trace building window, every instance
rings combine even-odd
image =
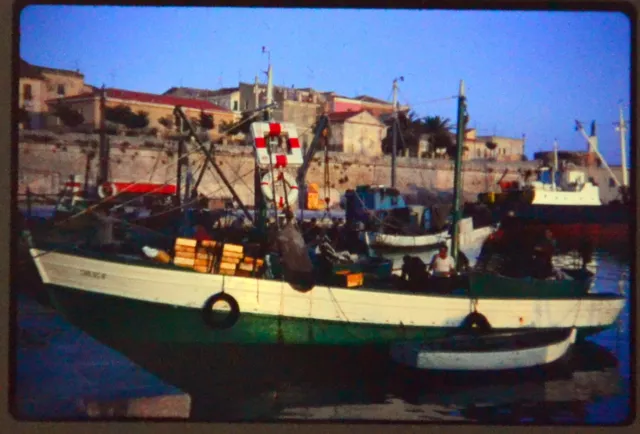
[[[233,111],[238,111],[238,101],[236,100],[237,101],[233,101]]]
[[[65,95],[65,86],[63,84],[59,84],[57,87],[57,94],[63,96]]]
[[[24,84],[23,89],[23,96],[24,100],[29,101],[33,99],[32,91],[32,87],[31,84]]]
[[[245,100],[245,110],[248,110],[249,108],[249,100]]]

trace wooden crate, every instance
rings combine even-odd
[[[177,258],[195,259],[196,258],[196,254],[195,252],[183,251],[177,251],[174,253],[174,257]]]
[[[226,256],[226,254],[223,254],[221,261],[222,262],[230,263],[236,265],[240,263],[242,259],[231,257]]]
[[[193,258],[189,258],[175,257],[174,260],[174,264],[179,266],[186,267],[192,267],[195,265],[195,261]]]
[[[244,247],[241,245],[229,244],[224,244],[223,251],[224,252],[231,252],[243,254]]]
[[[243,254],[241,253],[230,251],[223,250],[222,255],[222,256],[230,258],[234,258],[240,260],[242,260],[243,256]]]
[[[242,262],[238,264],[238,270],[247,271],[247,272],[251,272],[255,269],[254,268],[253,264],[245,263],[246,262]]]
[[[206,259],[195,259],[194,262],[194,267],[199,266],[203,266],[208,267],[212,264],[212,260],[208,258],[204,258]]]
[[[260,268],[264,263],[264,260],[259,258],[258,259],[250,257],[244,257],[243,259],[243,263],[248,264],[254,264],[255,261],[256,265],[256,268]]]
[[[190,247],[195,248],[197,244],[197,240],[193,239],[185,238],[176,238],[175,245],[175,246],[179,246]]]
[[[337,285],[350,288],[363,286],[364,281],[364,277],[363,273],[352,273],[346,270],[342,270],[334,274],[334,280]]]
[[[220,269],[219,272],[219,274],[224,275],[228,275],[233,276],[236,274],[236,270],[234,269]]]
[[[192,268],[196,271],[203,273],[209,273],[210,269],[209,266],[200,266],[196,265]]]
[[[214,247],[217,245],[217,242],[213,240],[204,240],[200,242],[200,246],[203,247],[213,248]]]

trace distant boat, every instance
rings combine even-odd
[[[501,183],[502,193],[483,193],[478,196],[479,202],[488,206],[493,210],[495,219],[501,220],[508,215],[521,220],[529,225],[543,225],[550,228],[557,240],[570,243],[577,238],[586,236],[595,243],[625,240],[628,236],[628,227],[631,210],[627,204],[621,203],[602,204],[600,197],[599,187],[591,180],[586,180],[584,172],[567,168],[556,173],[548,167],[541,167],[537,180],[528,180],[524,183],[512,182]]]
[[[391,357],[395,362],[420,369],[456,371],[487,371],[529,368],[553,363],[564,356],[576,339],[576,328],[545,331],[522,331],[481,335],[460,335],[420,344],[408,342],[391,344]]]

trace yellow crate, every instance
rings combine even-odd
[[[242,253],[244,248],[242,245],[228,244],[224,244],[223,251],[223,252],[227,253],[226,252]]]
[[[257,268],[261,267],[264,263],[264,260],[258,258],[258,259],[250,257],[244,257],[243,259],[243,263],[248,264],[252,264],[255,262],[257,266]]]
[[[220,269],[219,272],[219,274],[224,275],[228,275],[233,276],[236,274],[236,270],[234,269]]]
[[[193,267],[195,262],[193,259],[177,257],[175,258],[174,259],[174,264],[179,266],[188,267]]]
[[[200,246],[203,247],[215,247],[217,243],[213,240],[204,240],[200,242]]]
[[[191,247],[195,248],[197,244],[197,240],[193,239],[185,238],[177,238],[175,242],[175,246],[180,246]]]
[[[178,258],[195,259],[195,253],[192,252],[176,251],[174,255],[174,257]]]
[[[358,287],[363,285],[364,277],[363,273],[350,273],[346,271],[335,272],[335,280],[338,285],[349,288]]]
[[[237,266],[235,263],[231,263],[226,261],[224,261],[220,263],[219,267],[222,271],[222,269],[232,270],[236,270]]]
[[[195,259],[194,264],[194,266],[204,266],[208,267],[213,262],[209,259]]]
[[[223,255],[221,259],[222,262],[225,262],[233,264],[239,264],[241,261],[241,259],[232,257],[229,257],[225,255]]]
[[[194,270],[203,273],[208,273],[209,271],[209,267],[207,266],[199,266],[197,265],[193,267]]]
[[[175,253],[176,252],[180,252],[191,253],[195,254],[196,250],[194,247],[178,245],[177,244],[174,248]]]

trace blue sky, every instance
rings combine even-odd
[[[466,83],[471,126],[481,134],[495,134],[516,137],[527,136],[527,154],[550,148],[557,137],[560,149],[583,150],[587,145],[575,129],[574,119],[584,121],[586,128],[593,119],[598,123],[601,152],[610,164],[620,164],[619,137],[612,124],[618,120],[619,100],[630,101],[630,22],[622,13],[586,12],[423,11],[226,8],[31,6],[21,12],[20,55],[32,64],[69,69],[81,69],[87,83],[160,94],[173,86],[213,88],[237,85],[239,80],[252,82],[257,73],[264,82],[267,59],[261,52],[262,45],[270,48],[275,84],[331,91],[350,96],[364,94],[390,100],[393,78],[404,75],[399,94],[400,103],[412,105],[418,115],[439,115],[455,121],[456,101],[433,101],[456,94],[460,78]]]

